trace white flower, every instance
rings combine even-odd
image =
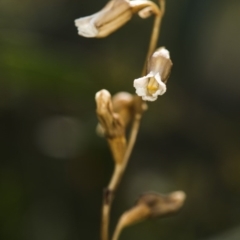
[[[161,81],[161,78],[159,72],[155,73],[151,72],[149,74],[145,76],[134,80],[134,86],[136,89],[136,93],[137,95],[142,97],[143,100],[150,101],[155,101],[158,97],[158,95],[163,95],[166,91],[166,84]]]
[[[78,29],[78,34],[83,36],[86,37],[97,37],[99,38],[108,36],[110,34],[115,31],[131,19],[132,15],[131,7],[130,6],[128,1],[126,0],[113,0],[108,2],[106,6],[103,9],[96,13],[90,16],[80,18],[76,20],[75,19],[75,24]]]
[[[145,76],[134,80],[134,86],[136,90],[136,95],[141,96],[143,100],[150,101],[155,101],[158,97],[159,95],[163,95],[166,91],[166,83],[171,71],[172,64],[168,50],[166,50],[163,46],[155,51],[149,61],[148,65],[148,69],[149,73]]]
[[[146,18],[152,14],[156,14],[155,15],[159,14],[159,10],[158,6],[154,3],[150,1],[146,0],[137,1],[121,0],[110,0],[107,4],[103,9],[96,13],[90,16],[80,18],[75,20],[75,24],[78,29],[78,34],[85,37],[91,38],[95,37],[98,38],[102,38],[107,36],[118,29],[129,21],[134,13],[139,13],[141,17]],[[148,11],[142,11],[146,9]]]

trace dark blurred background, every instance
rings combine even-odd
[[[133,79],[140,77],[141,70],[148,46],[153,19],[142,20],[137,16],[129,23],[118,31],[105,39],[88,39],[78,36],[73,19],[92,14],[105,6],[106,0],[20,0],[0,0],[0,213],[0,240],[64,240],[99,239],[100,210],[103,187],[107,185],[113,168],[113,163],[105,140],[98,137],[95,133],[96,123],[94,95],[98,90],[106,88],[113,94],[119,91],[127,91],[134,94]],[[240,239],[240,118],[239,110],[240,102],[240,0],[167,0],[167,9],[158,46],[166,46],[170,51],[174,67],[168,83],[168,92],[155,102],[149,104],[149,110],[145,113],[136,145],[130,163],[113,207],[112,228],[123,211],[131,207],[138,196],[143,192],[151,190],[166,193],[176,190],[184,190],[187,194],[187,200],[184,208],[178,216],[172,218],[146,221],[124,231],[121,240],[173,240],[235,240]]]

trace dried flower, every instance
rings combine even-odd
[[[158,97],[158,95],[163,95],[166,91],[166,83],[170,74],[171,69],[172,65],[172,61],[170,59],[169,51],[163,47],[161,47],[155,51],[149,61],[148,66],[148,71],[149,73],[145,76],[134,80],[134,87],[136,88],[136,92],[138,96],[141,96],[143,100],[151,101],[155,101]]]
[[[115,230],[113,240],[117,239],[121,232],[124,228],[150,218],[161,217],[165,217],[178,212],[183,205],[186,198],[185,192],[180,191],[176,191],[164,196],[156,193],[146,193],[141,196],[137,201],[134,207],[127,211],[120,217],[119,221]]]
[[[133,14],[147,8],[150,13],[149,16],[152,14],[159,14],[159,9],[156,4],[150,1],[144,0],[139,1],[139,0],[135,1],[123,0],[110,0],[107,4],[102,10],[90,16],[80,18],[74,21],[78,29],[78,34],[90,38],[95,37],[100,38],[108,36],[126,23],[130,20]]]
[[[177,212],[180,210],[185,200],[186,196],[184,192],[180,191],[176,191],[171,193],[167,195],[163,195],[156,193],[146,193],[139,197],[139,198],[136,203],[135,207],[134,207],[125,213],[125,221],[129,223],[126,225],[130,225],[143,220],[147,218],[163,217],[168,216]]]
[[[136,204],[136,206],[142,205],[146,205],[150,210],[149,218],[150,217],[165,217],[176,213],[180,210],[183,205],[186,198],[186,194],[182,191],[176,191],[167,195],[163,195],[156,193],[146,193],[141,196],[138,200]]]
[[[122,127],[126,128],[126,127],[132,119],[133,118],[134,110],[134,100],[135,100],[132,94],[125,92],[119,92],[112,97],[111,102],[112,114],[115,114],[115,117],[117,116],[116,114],[118,114],[118,118],[121,123]],[[97,126],[96,131],[98,135],[102,137],[106,136],[106,132],[103,126],[102,126],[100,122]],[[107,90],[102,90],[102,91],[106,91]],[[100,92],[98,94],[102,92],[100,91]]]
[[[123,158],[126,148],[126,142],[125,131],[128,124],[132,119],[134,114],[134,98],[130,93],[122,92],[118,93],[112,97],[110,93],[104,89],[96,93],[95,99],[97,104],[97,108],[96,110],[99,121],[97,128],[97,132],[101,135],[107,138],[110,147],[114,158],[115,162],[119,164],[122,162]]]
[[[124,127],[127,127],[128,123],[129,124],[133,117],[134,111],[134,97],[132,94],[125,92],[119,92],[112,97],[112,103],[114,112],[119,114],[119,116]]]
[[[104,89],[96,93],[95,98],[97,106],[96,113],[104,133],[105,137],[111,139],[119,137],[123,137],[125,134],[125,127],[120,118],[118,114],[113,111],[113,107],[112,103],[111,94],[106,90]]]

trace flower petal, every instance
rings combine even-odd
[[[149,77],[145,76],[141,78],[139,78],[134,80],[134,86],[136,90],[136,94],[139,96],[146,96],[147,94],[147,90],[148,78]]]
[[[146,87],[148,83],[148,76],[145,76],[134,80],[134,86],[135,88]]]
[[[144,95],[146,96],[142,96],[142,99],[146,101],[155,101],[157,98],[157,96],[156,96]]]
[[[158,83],[159,84],[159,88],[156,93],[153,94],[153,96],[159,95],[163,95],[166,91],[166,84],[161,81],[161,78],[159,73],[157,73],[154,77]]]
[[[94,20],[95,14],[94,15],[81,18],[75,20],[75,24],[78,29],[78,34],[82,36],[91,38],[92,37],[96,37],[98,33],[98,31],[94,24]]]

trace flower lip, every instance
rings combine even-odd
[[[134,80],[134,86],[136,90],[136,94],[139,96],[141,96],[143,100],[150,101],[155,101],[158,97],[158,95],[163,95],[166,91],[166,84],[162,82],[160,77],[159,73],[153,74],[155,73],[151,72],[149,74],[145,76]]]

